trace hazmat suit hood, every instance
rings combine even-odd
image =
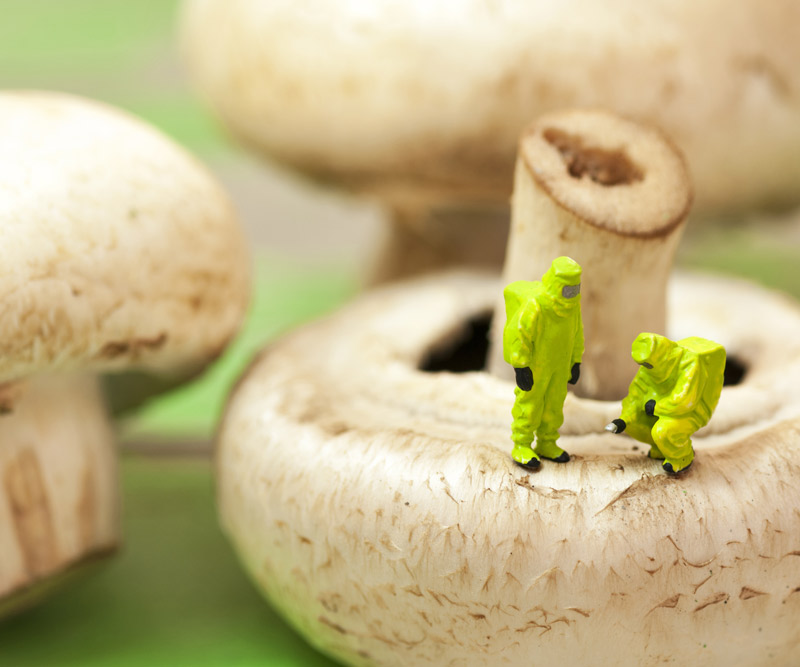
[[[663,382],[673,373],[680,359],[682,353],[680,347],[674,342],[661,335],[650,333],[640,333],[632,344],[632,358],[636,363],[645,367],[656,382]]]
[[[561,317],[566,316],[580,306],[580,283],[582,270],[579,264],[569,257],[562,256],[554,260],[542,279],[542,295],[554,313]]]

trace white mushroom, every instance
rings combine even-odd
[[[430,372],[448,353],[456,357],[469,348],[482,361],[486,354],[485,326],[503,285],[496,277],[461,272],[375,290],[332,317],[287,336],[262,353],[235,391],[220,430],[217,457],[221,519],[252,579],[284,616],[320,649],[351,665],[656,665],[668,660],[678,664],[795,665],[800,655],[800,490],[795,482],[800,469],[800,310],[787,299],[746,283],[695,276],[680,277],[670,286],[668,336],[698,335],[721,342],[728,350],[730,377],[737,368],[746,370],[742,382],[725,388],[713,420],[693,438],[698,455],[690,472],[671,478],[629,438],[606,433],[603,426],[618,413],[620,404],[568,396],[560,443],[574,458],[569,464],[546,463],[534,474],[515,465],[510,458],[509,424],[514,385],[487,373],[473,360],[468,373]],[[639,163],[645,181],[660,171]],[[629,345],[613,353],[627,359]]]
[[[457,3],[384,0],[298,3],[255,0],[185,0],[183,16],[183,39],[188,62],[199,88],[234,135],[253,148],[313,176],[380,197],[396,212],[393,242],[401,247],[383,258],[383,276],[403,272],[401,252],[409,256],[405,271],[453,258],[464,244],[465,230],[439,221],[450,210],[506,203],[510,191],[517,138],[533,117],[565,107],[605,107],[662,128],[686,154],[697,190],[697,209],[702,213],[734,212],[757,205],[799,202],[800,183],[800,47],[796,38],[800,7],[794,0],[730,4],[725,2],[598,3],[585,0],[556,4],[542,0],[473,0]],[[484,250],[499,248],[507,226],[498,223],[494,243],[482,239],[473,245]]]
[[[37,92],[4,92],[0,94],[0,304],[0,373],[2,414],[0,418],[0,610],[8,611],[84,561],[114,550],[118,541],[118,498],[112,436],[101,397],[90,374],[131,368],[172,375],[193,374],[219,354],[240,323],[247,300],[248,276],[245,246],[229,201],[210,175],[183,151],[141,122],[102,105],[61,94]]]
[[[582,665],[655,665],[668,657],[678,664],[763,665],[768,654],[776,665],[796,665],[800,583],[800,402],[795,391],[800,374],[800,312],[784,299],[747,284],[696,278],[678,280],[670,294],[675,315],[670,335],[702,334],[725,343],[729,353],[746,363],[749,371],[741,385],[725,388],[713,420],[694,440],[698,456],[685,479],[668,478],[630,439],[603,433],[603,425],[618,415],[619,405],[569,397],[560,444],[574,456],[571,464],[546,464],[533,475],[516,466],[509,457],[510,384],[482,372],[426,374],[419,368],[429,350],[456,336],[467,320],[490,310],[501,286],[498,280],[457,274],[375,292],[329,320],[308,327],[269,348],[238,387],[222,427],[217,456],[220,507],[223,523],[252,579],[282,614],[317,647],[350,665],[507,664]]]

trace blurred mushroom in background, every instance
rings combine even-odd
[[[376,261],[372,279],[380,281],[448,264],[469,263],[500,267],[508,226],[508,205],[518,136],[531,119],[556,108],[601,107],[663,129],[686,155],[696,189],[696,217],[738,216],[754,208],[791,206],[800,200],[800,47],[796,37],[800,2],[781,0],[768,4],[711,2],[597,3],[581,0],[560,4],[506,0],[457,3],[399,2],[395,0],[297,3],[253,0],[186,0],[182,17],[184,50],[197,86],[231,133],[248,147],[313,178],[384,201],[393,218],[386,246]]]

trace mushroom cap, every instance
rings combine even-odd
[[[39,373],[76,370],[111,371],[129,367],[164,373],[191,373],[218,355],[239,324],[247,304],[249,275],[246,248],[231,204],[221,188],[197,161],[156,131],[128,115],[101,104],[62,94],[43,92],[1,92],[0,97],[0,289],[0,383]]]
[[[559,444],[574,456],[568,465],[545,461],[537,474],[512,464],[509,433],[514,385],[483,372],[425,373],[419,367],[433,351],[460,337],[470,319],[490,313],[502,284],[493,277],[454,273],[372,292],[332,317],[291,334],[262,353],[234,393],[220,431],[217,454],[219,501],[223,523],[251,577],[277,608],[318,647],[345,662],[358,665],[527,664],[609,665],[702,664],[762,665],[766,654],[776,665],[797,663],[797,618],[800,613],[800,491],[796,482],[800,467],[800,310],[786,298],[745,283],[697,276],[675,280],[670,290],[671,338],[699,335],[719,342],[748,369],[741,384],[724,388],[714,418],[692,438],[698,455],[689,473],[670,477],[629,438],[605,433],[602,427],[619,414],[620,404],[568,397]]]
[[[661,127],[686,154],[696,186],[698,211],[729,211],[748,206],[797,202],[800,193],[800,43],[796,38],[800,4],[792,0],[765,3],[691,2],[649,2],[573,0],[567,3],[520,0],[445,2],[350,1],[301,3],[253,0],[186,0],[183,17],[183,43],[197,85],[233,133],[250,146],[310,174],[401,201],[415,196],[434,200],[508,200],[518,136],[532,118],[562,107],[603,107]]]

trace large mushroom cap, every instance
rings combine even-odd
[[[221,428],[217,456],[222,520],[253,580],[287,618],[317,646],[351,665],[656,665],[668,660],[680,665],[797,665],[800,600],[800,495],[797,482],[800,447],[800,310],[786,299],[745,283],[696,277],[675,281],[670,294],[670,336],[702,335],[721,342],[747,371],[741,384],[725,387],[713,420],[693,438],[698,455],[689,473],[671,478],[629,438],[603,433],[603,425],[619,414],[619,403],[568,397],[560,444],[574,456],[569,464],[546,463],[533,475],[511,462],[509,432],[513,385],[482,372],[423,372],[424,361],[461,337],[471,321],[492,311],[500,282],[473,274],[441,276],[373,292],[332,317],[295,332],[266,350],[237,388]]]
[[[796,202],[800,196],[800,46],[796,37],[800,6],[795,0],[768,2],[648,2],[574,0],[567,3],[519,0],[444,2],[351,1],[267,2],[260,0],[186,0],[184,16],[184,43],[197,84],[231,130],[247,144],[309,173],[401,200],[411,193],[434,199],[505,200],[510,192],[517,137],[530,119],[557,107],[604,107],[662,127],[686,154],[693,174],[699,211],[728,210],[760,204]]]
[[[248,263],[243,239],[228,199],[207,172],[180,148],[137,120],[103,105],[62,94],[35,92],[1,92],[0,97],[0,473],[0,614],[17,609],[83,562],[114,550],[118,540],[118,495],[112,432],[92,373],[137,368],[160,373],[184,375],[197,371],[220,353],[242,319],[248,295]]]
[[[230,202],[218,184],[192,157],[149,127],[127,115],[100,104],[61,94],[33,92],[0,92],[0,267],[0,383],[36,373],[80,369],[103,371],[134,367],[157,371],[189,371],[217,356],[238,326],[247,302],[249,273],[246,249]]]

